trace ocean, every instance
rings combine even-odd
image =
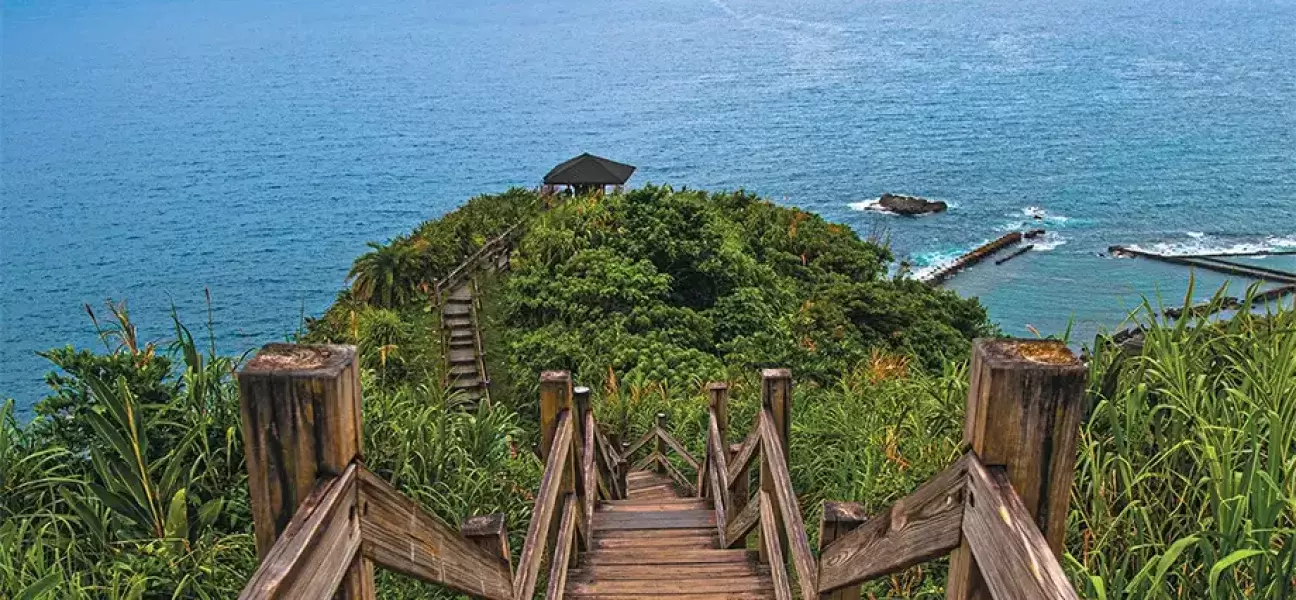
[[[84,306],[125,299],[144,339],[165,336],[173,307],[196,332],[206,331],[208,291],[219,350],[235,354],[284,337],[331,302],[364,242],[385,240],[452,209],[472,195],[537,184],[549,167],[584,150],[638,166],[632,185],[650,182],[709,189],[744,188],[889,239],[895,254],[921,270],[1012,229],[1042,224],[1050,232],[1037,250],[1000,266],[985,263],[950,280],[953,290],[981,298],[1006,334],[1056,334],[1072,326],[1077,340],[1118,324],[1145,297],[1178,305],[1190,276],[1181,266],[1103,256],[1114,243],[1174,251],[1296,247],[1296,1],[1194,0],[870,0],[487,0],[476,2],[292,0],[9,0],[3,5],[0,75],[0,397],[15,398],[21,415],[42,396],[48,363],[34,352],[56,346],[99,347]],[[884,191],[948,200],[949,212],[911,220],[866,209]],[[1207,295],[1226,278],[1199,273],[1197,295]],[[1257,262],[1296,270],[1296,256]]]

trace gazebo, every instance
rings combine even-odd
[[[585,194],[596,191],[603,192],[607,186],[622,186],[628,180],[635,170],[634,166],[614,161],[587,153],[582,154],[559,164],[544,176],[543,183],[546,190],[552,192],[558,186],[567,186],[576,194]]]

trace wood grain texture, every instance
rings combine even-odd
[[[722,545],[726,545],[726,530],[728,522],[729,489],[721,482],[727,472],[727,451],[722,443],[716,415],[713,409],[709,417],[708,454],[708,462],[709,468],[705,471],[708,477],[720,541]]]
[[[513,592],[515,600],[531,600],[535,592],[535,587],[554,513],[556,509],[570,452],[556,452],[549,455],[537,494],[528,531],[513,582]],[[556,421],[554,443],[560,448],[569,448],[573,431],[569,412],[565,411],[559,414]]]
[[[788,459],[787,451],[789,446],[791,391],[791,372],[787,369],[764,369],[762,373],[761,403],[763,412],[769,413],[773,422],[774,440],[763,439],[772,434],[758,422],[756,426],[762,430],[762,453],[765,454],[769,448],[776,447],[784,454],[784,462]],[[781,518],[782,510],[776,505],[779,501],[768,467],[769,463],[768,456],[764,456],[760,463],[760,489],[770,494],[776,520]],[[786,529],[781,525],[775,528],[780,534],[779,542],[785,556],[787,553],[787,541],[784,536]],[[767,545],[762,543],[759,547],[763,553]],[[778,441],[772,446],[769,441]]]
[[[771,572],[776,600],[792,600],[792,594],[781,549],[777,530],[778,524],[771,506],[772,499],[768,492],[761,490],[758,494],[758,500],[752,504],[758,504],[760,509],[761,541],[765,546],[766,558],[761,562],[767,562]]]
[[[821,561],[827,547],[840,538],[868,521],[867,514],[862,504],[851,502],[824,501],[819,526],[819,549]],[[859,600],[861,596],[860,586],[856,584],[842,587],[827,593],[820,593],[820,600]],[[821,563],[821,582],[822,580],[822,562]]]
[[[1055,552],[1060,552],[1064,540],[1076,455],[1076,445],[1087,380],[1087,368],[1061,342],[1046,340],[980,339],[974,341],[964,434],[964,441],[984,464],[1005,467],[1010,481]],[[982,600],[988,597],[970,549],[965,544],[952,554],[947,595],[948,600]]]
[[[355,512],[358,496],[357,467],[353,465],[345,470],[342,475],[323,481],[306,497],[278,540],[270,549],[240,595],[240,600],[309,599],[332,597],[346,576],[360,549],[362,540],[359,520]]]
[[[889,508],[833,542],[824,549],[820,557],[819,592],[824,593],[886,575],[943,555],[960,544],[963,513],[963,493],[969,456],[964,456],[909,495],[897,501]]]
[[[728,466],[727,485],[732,489],[740,476],[745,476],[761,444],[759,427],[755,427],[743,442],[741,447],[735,454],[733,460]]]
[[[259,557],[265,557],[319,478],[339,475],[363,453],[360,377],[357,352],[352,346],[267,344],[236,374],[240,395],[241,423],[255,536]],[[373,580],[355,579],[372,572],[372,565],[343,566],[347,574],[339,599],[372,597]]]
[[[692,456],[683,445],[670,434],[663,430],[659,430],[658,433],[664,443],[691,467],[695,472],[701,468],[699,461]]]
[[[808,537],[786,461],[786,455],[779,446],[775,420],[769,411],[763,411],[761,419],[764,461],[774,490],[787,544],[791,552],[803,598],[816,598],[819,589],[818,584],[819,571],[809,544]]]
[[[575,549],[577,510],[577,503],[574,495],[568,494],[563,505],[563,512],[556,545],[553,550],[550,561],[551,565],[546,596],[547,600],[562,600],[565,591],[570,562]]]
[[[649,431],[639,438],[624,450],[620,455],[623,458],[627,459],[645,445],[651,441],[656,440],[656,433],[655,429],[650,429]]]
[[[493,514],[473,516],[463,522],[460,527],[460,534],[491,555],[499,559],[508,569],[508,580],[512,581],[513,571],[510,546],[506,524],[506,515],[502,513],[491,513]]]
[[[508,600],[514,596],[507,563],[489,553],[394,488],[391,484],[365,469],[360,470],[360,494],[363,503],[361,525],[365,555],[381,566],[427,582],[442,585],[470,595],[497,600]]]
[[[968,490],[962,527],[965,538],[973,553],[987,588],[993,598],[1016,598],[1078,600],[1077,595],[1051,548],[1037,527],[1034,520],[1014,490],[1005,471],[999,468],[986,468],[973,457],[968,464]]]
[[[691,482],[663,455],[657,455],[658,467],[668,475],[680,488],[690,495],[696,495],[697,491]]]
[[[727,524],[725,536],[726,546],[730,548],[744,546],[746,537],[758,524],[760,516],[760,496],[758,495],[744,505],[743,509],[731,518]]]
[[[582,530],[583,538],[583,547],[588,548],[592,540],[591,535],[592,528],[590,527],[598,500],[598,472],[596,466],[596,449],[595,432],[597,427],[592,411],[585,410],[583,417],[585,422],[584,437],[580,455],[582,460],[582,484],[581,489],[582,495],[580,505],[584,511],[582,521],[585,526]]]

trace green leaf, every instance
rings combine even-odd
[[[35,600],[53,589],[61,581],[61,573],[55,572],[43,577],[25,588],[16,595],[15,600]]]
[[[216,498],[203,504],[198,511],[198,516],[199,526],[203,528],[211,527],[219,517],[224,505],[224,498]]]
[[[185,488],[180,488],[172,498],[168,510],[164,528],[165,536],[170,539],[188,540],[189,524],[187,512],[187,496]]]
[[[1243,549],[1241,550],[1236,550],[1214,564],[1211,568],[1209,574],[1209,590],[1213,597],[1216,597],[1218,580],[1220,576],[1225,570],[1229,569],[1239,562],[1260,554],[1264,554],[1265,550],[1255,549]]]

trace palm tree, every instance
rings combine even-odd
[[[361,256],[355,261],[348,275],[356,299],[374,306],[393,308],[406,304],[414,297],[423,281],[418,252],[407,240],[399,238],[385,245],[374,242],[367,243],[372,250]]]

